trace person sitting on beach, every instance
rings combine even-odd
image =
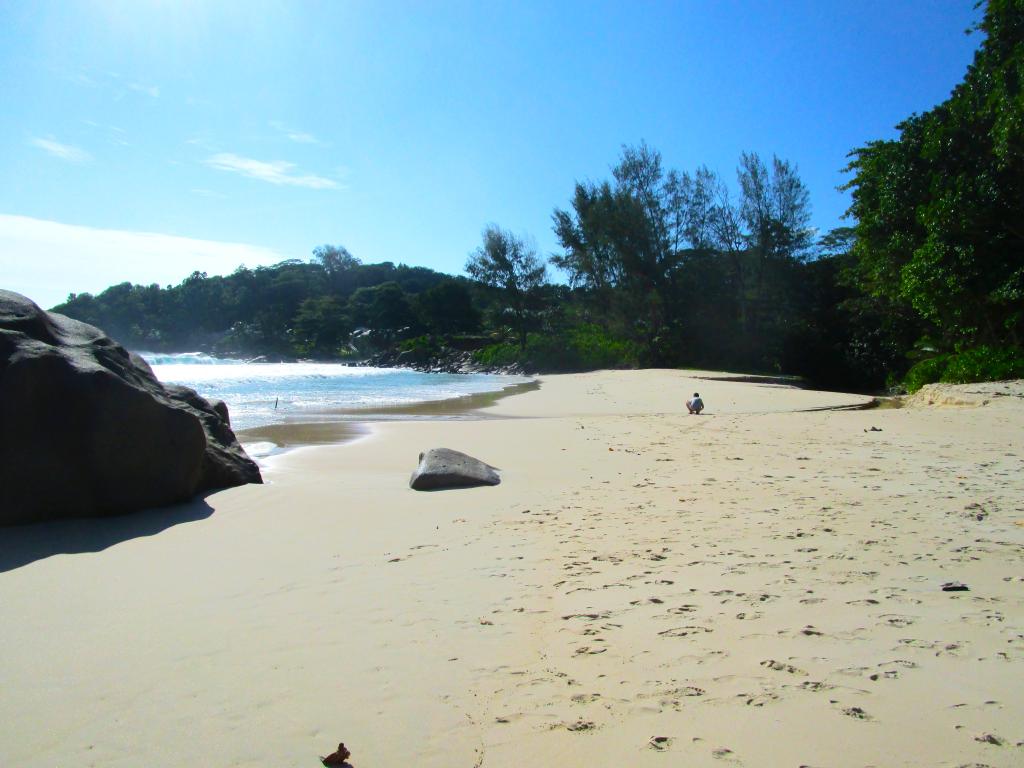
[[[695,414],[699,415],[704,408],[704,404],[699,394],[695,392],[692,399],[687,400],[686,404],[689,414]]]

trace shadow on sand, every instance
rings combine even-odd
[[[172,526],[208,518],[214,510],[205,500],[205,496],[186,503],[112,517],[74,519],[0,528],[0,574],[54,555],[97,552],[130,539],[154,535]]]

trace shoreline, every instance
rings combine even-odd
[[[266,485],[231,489],[187,505],[124,518],[2,531],[7,568],[0,568],[0,601],[5,607],[0,706],[0,764],[307,766],[344,740],[357,766],[723,766],[987,765],[1007,768],[1019,762],[1024,693],[1016,683],[1024,666],[1024,453],[1015,443],[1024,423],[1024,399],[999,396],[976,406],[813,411],[804,408],[855,405],[869,398],[741,383],[702,381],[676,371],[646,370],[545,377],[541,389],[498,400],[489,419],[382,421],[361,441],[285,452],[269,461]],[[440,446],[462,450],[502,469],[501,486],[418,494],[406,486],[420,450]],[[689,417],[681,404],[697,385],[707,404],[706,415]],[[965,582],[969,592],[942,592],[949,581]]]
[[[336,408],[308,414],[287,421],[242,429],[235,433],[241,444],[272,442],[275,447],[269,454],[261,454],[260,458],[280,454],[285,451],[301,447],[342,444],[366,435],[370,424],[384,421],[425,419],[444,420],[492,418],[483,410],[491,407],[504,398],[539,389],[540,379],[535,377],[531,382],[507,385],[499,390],[469,394],[445,399],[371,408]]]
[[[499,390],[457,396],[451,398],[372,408],[337,408],[308,413],[280,422],[241,429],[236,432],[239,442],[246,444],[269,442],[275,446],[269,453],[257,455],[260,459],[278,455],[294,448],[342,444],[366,435],[373,423],[425,419],[440,420],[510,418],[486,411],[503,399],[539,389],[544,379],[553,376],[583,376],[601,371],[561,374],[532,374],[529,382],[507,385]],[[900,407],[892,397],[834,390],[816,390],[803,386],[796,377],[757,375],[729,372],[711,372],[698,369],[663,369],[701,382],[757,385],[818,392],[839,396],[862,397],[868,399],[853,405],[821,406],[808,410],[837,410]],[[661,370],[657,369],[620,369],[625,370]]]

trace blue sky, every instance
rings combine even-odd
[[[177,283],[193,270],[221,273],[289,258],[306,258],[319,243],[342,244],[365,262],[392,260],[458,274],[489,222],[532,236],[542,254],[556,250],[550,219],[553,207],[567,207],[575,181],[606,179],[623,145],[645,141],[662,152],[666,165],[686,171],[705,163],[733,183],[738,156],[749,150],[794,161],[811,193],[814,225],[824,231],[839,225],[848,201],[838,190],[848,151],[873,139],[893,137],[896,122],[945,99],[964,73],[980,38],[963,33],[979,17],[972,0],[732,2],[294,2],[166,0],[63,0],[53,3],[5,1],[0,6],[0,286],[25,293],[47,307],[71,292],[98,291],[117,281]]]

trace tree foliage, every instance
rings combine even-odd
[[[466,272],[484,285],[497,290],[502,299],[504,315],[518,337],[521,348],[525,348],[527,334],[535,318],[539,291],[546,281],[546,266],[537,254],[535,248],[524,240],[494,225],[488,225],[482,234],[483,244],[471,254],[466,264]]]
[[[416,309],[421,323],[430,331],[440,334],[471,333],[479,331],[482,320],[481,311],[475,306],[471,291],[463,283],[451,280],[439,284],[419,294],[416,303]]]
[[[159,351],[202,349],[222,354],[335,357],[349,352],[349,336],[361,325],[379,332],[380,343],[387,343],[402,329],[419,330],[420,321],[413,310],[416,295],[445,284],[466,282],[425,268],[385,263],[363,265],[343,248],[326,246],[315,249],[313,262],[287,261],[271,267],[241,268],[224,277],[195,272],[176,286],[137,286],[127,283],[114,286],[97,295],[74,294],[54,310],[99,326],[131,348]],[[453,312],[465,312],[465,307],[453,307]]]
[[[979,344],[1020,345],[1024,328],[1024,81],[1024,0],[991,0],[977,29],[985,36],[964,79],[943,104],[899,123],[899,139],[873,142],[854,151],[848,170],[855,174],[849,185],[854,200],[849,213],[856,221],[856,282],[869,295],[911,308],[932,338],[942,347]]]
[[[737,174],[740,192],[735,202],[723,180],[704,166],[692,173],[665,169],[659,152],[644,145],[624,148],[618,164],[612,170],[613,180],[596,183],[577,183],[569,210],[554,210],[554,230],[564,251],[552,260],[569,275],[570,284],[585,292],[594,318],[636,344],[646,364],[671,364],[682,359],[728,358],[744,365],[769,365],[774,352],[766,347],[789,293],[792,264],[801,260],[809,248],[809,196],[793,165],[774,157],[770,173],[756,153],[742,154]]]

